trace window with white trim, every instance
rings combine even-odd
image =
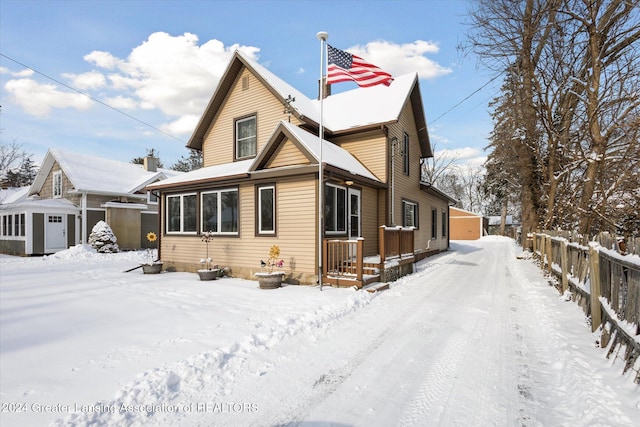
[[[201,193],[201,232],[211,232],[215,234],[230,234],[234,235],[238,233],[239,216],[238,189],[225,189],[205,192]]]
[[[275,185],[270,185],[268,186],[261,186],[257,188],[258,194],[258,234],[275,234]]]
[[[167,195],[166,220],[166,225],[167,233],[195,233],[197,230],[197,194],[182,194],[178,195]]]
[[[256,155],[257,149],[257,124],[256,115],[236,120],[235,125],[235,129],[236,159],[241,159],[253,157]]]
[[[62,185],[62,171],[57,171],[53,173],[52,193],[54,198],[61,198],[63,190]]]
[[[325,199],[325,209],[324,214],[325,232],[328,234],[345,234],[347,230],[346,226],[347,202],[347,193],[346,188],[331,184],[326,184],[324,197]]]

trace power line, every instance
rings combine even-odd
[[[48,75],[33,68],[0,52],[0,56],[5,58],[40,75],[54,82],[88,98],[93,101],[136,121],[165,135],[186,144],[185,141],[150,124],[130,114],[116,108],[94,97],[87,93],[77,89]]]
[[[449,109],[440,115],[430,122],[432,124],[442,117],[444,116],[459,106],[474,95],[491,83],[503,74],[504,73],[499,73],[499,74],[495,76],[479,88],[474,91],[459,102]]]

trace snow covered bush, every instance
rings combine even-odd
[[[100,253],[114,253],[119,252],[119,247],[117,243],[117,239],[111,228],[106,222],[101,220],[93,228],[89,237],[89,244]]]

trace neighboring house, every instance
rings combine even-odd
[[[203,168],[147,187],[161,194],[161,231],[160,255],[166,266],[183,271],[196,271],[206,249],[200,238],[201,232],[212,231],[215,235],[208,251],[214,263],[231,268],[233,276],[250,278],[260,270],[260,261],[266,258],[272,245],[279,245],[289,282],[308,284],[316,283],[318,276],[318,182],[320,151],[324,167],[324,240],[328,245],[339,241],[356,242],[361,239],[363,257],[376,257],[379,253],[381,226],[402,226],[414,229],[413,252],[419,254],[448,250],[448,205],[455,201],[421,179],[420,159],[432,156],[417,75],[413,73],[396,78],[391,85],[353,89],[324,99],[324,138],[321,149],[319,137],[320,100],[310,99],[254,61],[236,51],[187,145],[203,153]],[[341,260],[345,265],[356,259],[354,245]],[[376,274],[374,265],[371,276]]]
[[[449,207],[450,223],[450,236],[452,240],[476,240],[481,238],[486,232],[488,225],[488,219],[480,215],[461,209],[451,206]]]
[[[488,216],[488,226],[487,230],[489,235],[499,235],[500,233],[501,220],[501,216]],[[514,234],[513,227],[513,215],[506,215],[505,220],[505,224],[504,235],[511,236]]]
[[[80,243],[86,243],[93,226],[100,220],[106,221],[112,228],[122,249],[139,249],[148,246],[145,236],[149,231],[158,232],[157,197],[145,189],[146,185],[183,173],[156,168],[156,158],[146,157],[144,166],[54,149],[49,149],[33,183],[20,197],[8,198],[0,204],[0,253],[23,255],[50,254]]]

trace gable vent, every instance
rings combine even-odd
[[[247,90],[249,87],[249,78],[248,76],[244,76],[243,78],[242,76],[242,90]]]

